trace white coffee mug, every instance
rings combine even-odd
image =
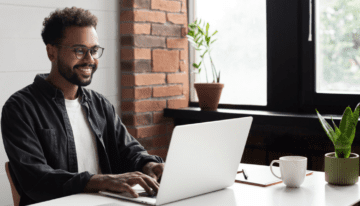
[[[300,187],[300,186],[304,181],[306,175],[307,163],[307,159],[306,157],[298,156],[285,156],[279,158],[281,159],[277,160],[273,160],[270,165],[270,168],[273,175],[278,178],[282,180],[286,186],[291,187]],[[280,165],[281,177],[280,177],[275,174],[274,173],[272,169],[272,165],[277,162]]]

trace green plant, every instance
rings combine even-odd
[[[193,62],[193,67],[194,67],[199,70],[199,74],[201,70],[201,66],[203,65],[205,69],[207,83],[208,81],[209,83],[206,68],[204,61],[204,58],[206,54],[207,54],[210,60],[213,77],[213,82],[215,82],[215,80],[218,84],[220,80],[220,71],[217,73],[215,66],[211,57],[211,45],[217,40],[212,40],[212,37],[218,32],[217,30],[211,35],[209,35],[209,27],[210,27],[209,23],[203,22],[202,26],[201,24],[201,20],[197,21],[196,19],[194,22],[188,25],[189,29],[188,34],[187,33],[188,40],[191,44],[196,50],[202,52],[201,56],[200,54],[201,60],[198,64],[194,63]]]
[[[351,146],[355,136],[356,126],[358,122],[360,106],[360,102],[356,107],[353,113],[350,107],[346,107],[344,112],[338,129],[336,125],[332,117],[331,117],[333,125],[334,125],[335,131],[320,114],[315,108],[317,114],[321,124],[327,135],[333,143],[335,147],[335,158],[349,158],[351,151]]]

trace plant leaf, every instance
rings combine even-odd
[[[198,40],[201,38],[194,38],[195,43],[198,44]]]
[[[355,136],[356,128],[354,127],[352,132],[349,138],[349,143],[351,147],[352,144]]]
[[[341,133],[345,135],[346,137],[350,136],[352,128],[351,126],[353,122],[353,115],[350,107],[346,107],[346,108],[343,114],[340,124],[339,128],[340,128]]]
[[[197,26],[196,24],[190,24],[188,25],[189,29],[189,30],[194,31],[196,31],[194,30],[198,27]]]
[[[214,36],[218,31],[217,30],[210,36]]]
[[[194,31],[193,30],[189,30],[188,33],[189,36],[193,37],[194,35]]]
[[[336,149],[346,149],[351,148],[351,145],[353,141],[355,134],[355,129],[354,125],[351,125],[349,128],[350,134],[342,133],[340,137],[339,136],[336,142],[335,140],[335,145],[334,143]]]
[[[209,27],[209,23],[207,23],[206,26],[206,32],[205,36],[207,37],[208,35]]]
[[[210,39],[212,37],[205,37],[206,42],[209,47]]]
[[[192,66],[196,68],[197,68],[199,67],[200,66],[195,63],[193,63]]]
[[[198,32],[197,32],[194,37],[195,38],[196,38],[202,33]]]
[[[353,120],[355,124],[355,128],[356,127],[358,122],[359,116],[360,107],[360,103],[358,103],[354,111],[353,116]]]
[[[202,29],[201,30],[200,26],[198,26],[198,29],[201,34],[204,35],[204,33]]]
[[[325,119],[326,118],[323,118],[317,110],[318,109],[315,109],[317,113],[319,120],[323,128],[327,135],[333,143],[335,146],[335,139],[337,139],[337,138],[336,134],[337,135]]]
[[[339,129],[336,125],[333,119],[333,117],[331,117],[331,119],[335,129],[335,132],[337,135],[338,138],[341,134],[341,131]]]
[[[203,53],[202,57],[203,59],[203,56],[209,51],[207,50]]]
[[[217,39],[216,39],[212,41],[211,44],[215,42]]]
[[[202,44],[204,40],[201,40],[200,44],[199,42],[199,46],[202,46]]]
[[[351,148],[351,145],[354,138],[353,134],[355,134],[355,129],[356,131],[355,124],[353,121],[353,114],[350,107],[346,107],[346,108],[342,117],[342,119],[340,125],[341,135],[335,143],[335,148],[338,149],[347,149]]]

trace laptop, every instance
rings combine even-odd
[[[161,205],[212,192],[226,188],[234,184],[239,164],[241,160],[250,129],[254,117],[243,117],[238,118],[185,125],[179,125],[174,128],[160,185],[159,190],[156,196],[149,196],[141,186],[137,184],[132,188],[139,194],[139,198],[134,198],[130,193],[126,192],[119,193],[106,191],[100,191],[99,193],[104,195],[132,201],[149,205]]]

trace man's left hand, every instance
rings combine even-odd
[[[142,170],[144,174],[146,174],[153,178],[157,181],[158,181],[162,174],[164,169],[165,163],[148,162],[143,168]]]

